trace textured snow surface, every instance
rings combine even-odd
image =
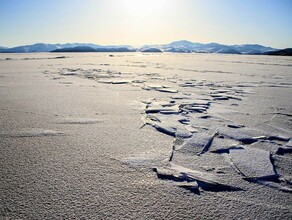
[[[270,157],[270,152],[265,150],[245,146],[240,149],[238,149],[230,150],[230,156],[233,163],[244,176],[252,178],[262,178],[275,177],[276,173],[274,172],[274,168],[271,162]]]
[[[292,87],[291,58],[287,57],[217,55],[213,54],[185,54],[99,53],[57,55],[45,54],[0,54],[0,164],[1,168],[0,189],[0,218],[9,219],[291,219],[292,202],[291,193],[292,176],[291,167],[291,92]]]

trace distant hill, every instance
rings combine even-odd
[[[276,49],[256,44],[244,44],[242,45],[232,45],[232,49],[233,48],[241,53],[246,54],[261,54],[270,51],[278,50]]]
[[[241,54],[241,52],[239,52],[239,51],[232,48],[228,48],[230,47],[226,48],[223,48],[216,51],[215,53],[228,54]]]
[[[93,48],[89,46],[76,46],[78,47],[73,47],[58,49],[51,51],[52,52],[135,52],[136,50],[131,49],[123,47],[105,48],[106,47],[100,48]]]
[[[89,43],[77,43],[57,44],[51,44],[37,43],[37,44],[21,46],[10,48],[6,48],[0,52],[9,53],[25,53],[44,52],[50,52],[54,50],[66,48],[83,47],[90,47],[95,49],[100,48],[107,48],[107,46],[103,46]],[[118,46],[110,46],[113,47],[113,48]]]
[[[41,52],[48,52],[57,48],[59,47],[56,45],[49,44],[37,43],[37,44],[21,46],[12,48],[8,48],[8,49],[2,51],[2,52],[9,53],[24,53]]]
[[[159,50],[161,49],[155,48],[148,48],[146,49],[141,50],[141,52],[152,52],[156,53],[156,52],[160,53],[164,51]]]
[[[292,48],[287,48],[282,50],[270,51],[263,54],[268,55],[276,55],[280,56],[278,55],[283,56],[292,56]]]
[[[9,48],[5,47],[0,46],[0,51],[1,53],[4,49],[5,50]]]
[[[88,46],[78,46],[76,47],[72,47],[57,49],[50,51],[53,52],[95,52],[97,51],[93,48]]]
[[[174,52],[193,52],[210,53],[214,53],[235,54],[260,54],[269,51],[278,50],[273,48],[255,44],[232,45],[227,45],[215,43],[206,43],[208,44],[196,43],[191,42],[189,41],[183,40],[181,41],[176,41],[169,44],[163,46],[162,48],[164,48],[166,52],[167,51]]]
[[[170,47],[171,48],[167,48],[163,51],[165,52],[180,53],[192,53],[192,50],[186,48],[182,48]]]
[[[193,42],[185,40],[181,40],[179,41],[175,41],[168,44],[146,45],[134,48],[134,47],[127,45],[109,45],[105,46],[88,43],[78,43],[56,44],[49,44],[39,43],[31,45],[20,46],[11,48],[6,48],[0,47],[0,52],[5,53],[22,53],[45,52],[110,52],[131,52],[135,51],[146,52],[161,52],[184,53],[208,53],[231,54],[264,54],[268,52],[278,51],[280,49],[277,49],[256,44],[229,45],[220,44],[216,43],[209,43],[205,44],[201,43]]]
[[[278,50],[273,48],[255,44],[232,45],[227,45],[215,43],[209,43],[205,44],[201,43],[194,43],[186,40],[183,40],[179,41],[175,41],[171,43],[162,45],[146,45],[139,49],[142,51],[149,48],[155,48],[159,49],[164,52],[185,53],[189,53],[193,52],[200,53],[210,53],[233,54],[260,54],[269,51]]]

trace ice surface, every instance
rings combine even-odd
[[[209,147],[210,147],[215,136],[215,134],[211,134],[208,132],[202,132],[200,133],[195,133],[190,139],[186,141],[186,143],[182,145],[179,149],[179,151],[184,153],[191,154],[199,155],[207,151],[208,151]]]
[[[287,147],[292,147],[292,139],[290,139],[286,144]]]
[[[112,84],[127,84],[133,82],[130,80],[124,80],[120,79],[122,80],[117,79],[116,80],[112,80]]]
[[[250,88],[255,86],[254,82],[225,83],[222,81],[211,81],[204,79],[192,79],[188,80],[177,76],[171,77],[165,77],[160,73],[142,73],[135,75],[131,73],[125,73],[115,70],[94,69],[90,70],[82,69],[65,69],[60,72],[63,74],[72,74],[98,80],[98,82],[113,84],[128,84],[152,92],[175,93],[177,94],[162,98],[154,97],[142,102],[146,104],[143,120],[145,125],[150,125],[158,131],[175,138],[173,149],[171,153],[169,161],[173,159],[178,152],[186,155],[195,155],[203,157],[207,153],[215,153],[224,157],[227,153],[231,159],[231,166],[235,167],[244,177],[264,179],[270,177],[276,177],[274,170],[273,164],[270,160],[270,154],[284,155],[291,151],[287,137],[281,135],[268,133],[255,128],[251,128],[242,123],[238,123],[228,118],[232,114],[240,112],[225,110],[226,103],[234,107],[241,106],[237,103],[246,101],[246,95],[255,93]],[[201,71],[207,73],[225,73],[225,71],[203,70]],[[143,67],[142,62],[137,62],[138,65],[134,64],[128,66]],[[261,82],[261,85],[277,86],[268,82]],[[245,74],[247,76],[254,77],[255,73]],[[195,69],[190,72],[200,72]],[[190,71],[186,68],[181,68],[183,70]],[[196,189],[192,184],[189,187]],[[183,187],[188,188],[188,184]],[[224,112],[231,112],[227,114]]]
[[[291,216],[291,184],[292,180],[291,161],[291,98],[288,91],[291,87],[291,59],[283,57],[255,56],[223,56],[204,54],[176,54],[146,55],[133,53],[129,54],[116,54],[111,58],[109,54],[97,53],[93,54],[72,54],[68,60],[47,59],[49,54],[11,55],[12,60],[1,59],[0,86],[1,110],[1,164],[4,181],[3,196],[4,212],[10,219],[26,219],[57,218],[64,216],[70,218],[93,218],[102,213],[99,217],[103,219],[129,218],[129,213],[147,218],[175,218],[188,219],[221,218],[272,219],[276,218],[287,219]],[[171,181],[161,181],[151,171],[151,167],[157,167],[157,175]],[[186,189],[199,195],[193,195],[176,187]],[[75,82],[71,86],[61,85],[63,82]],[[96,112],[106,112],[97,118]],[[51,210],[58,210],[56,214],[47,211]],[[69,206],[75,212],[66,211]],[[44,129],[29,129],[37,127]]]
[[[265,179],[276,177],[277,175],[274,170],[274,168],[271,162],[270,157],[270,152],[265,150],[260,149],[246,146],[242,146],[242,148],[240,149],[231,149],[229,152],[230,157],[234,164],[238,169],[245,177],[262,179],[267,178]]]
[[[3,133],[0,134],[1,137],[12,138],[18,138],[33,137],[37,137],[54,136],[59,136],[64,134],[63,132],[51,130],[37,129],[24,129],[20,131],[15,131]]]
[[[164,133],[171,136],[175,136],[177,129],[177,128],[166,123],[158,123],[151,125],[155,128],[156,128],[157,131]]]
[[[234,186],[220,182],[215,175],[205,172],[204,172],[193,170],[180,166],[179,166],[172,163],[171,162],[170,167],[156,168],[153,169],[157,174],[159,178],[163,179],[167,179],[171,180],[185,182],[183,181],[192,182],[196,181],[199,187],[204,190],[211,191],[233,191],[242,190],[238,187]],[[194,186],[190,188],[191,190],[195,186],[197,185],[195,184]]]
[[[224,127],[222,127],[218,129],[218,133],[226,137],[231,138],[244,143],[247,144],[249,144],[257,141],[258,138],[257,137],[266,135],[264,133],[258,130],[254,129],[240,128],[239,129]]]
[[[60,123],[65,124],[94,124],[103,122],[104,121],[100,119],[86,118],[68,118],[64,120]]]
[[[177,93],[178,91],[179,90],[168,88],[162,88],[157,90],[160,92],[173,93]]]

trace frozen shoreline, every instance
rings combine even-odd
[[[115,54],[112,58],[106,54],[74,54],[61,59],[52,59],[52,54],[8,55],[13,59],[5,61],[6,55],[1,54],[0,84],[1,116],[1,165],[3,169],[1,196],[3,200],[1,215],[13,218],[85,217],[116,218],[204,218],[245,218],[288,219],[291,215],[291,153],[286,148],[291,147],[291,113],[292,59],[250,56],[153,54]],[[151,169],[155,167],[158,176],[168,180],[160,180]],[[226,190],[226,184],[230,185],[234,190]]]

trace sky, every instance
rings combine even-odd
[[[9,47],[39,43],[71,43],[75,42],[86,43],[94,43],[102,45],[125,45],[164,44],[179,40],[186,40],[203,43],[215,42],[229,45],[236,44],[260,44],[277,48],[285,48],[292,47],[292,0],[0,0],[0,45]]]

